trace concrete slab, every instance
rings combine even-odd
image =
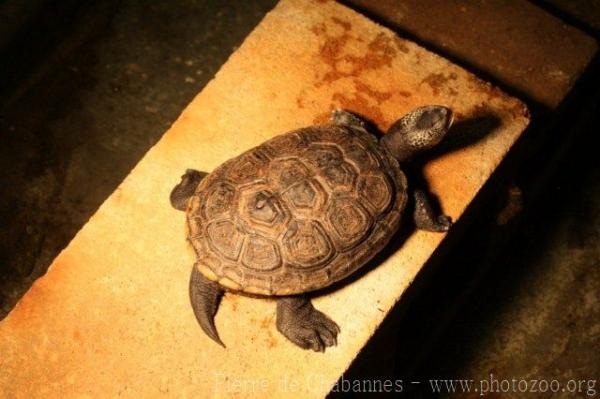
[[[184,218],[168,205],[168,193],[186,167],[210,170],[229,158],[283,131],[325,120],[332,107],[343,107],[367,116],[384,130],[403,113],[420,104],[441,103],[451,106],[457,113],[457,127],[443,153],[426,165],[425,174],[444,211],[457,220],[529,122],[525,106],[458,67],[379,26],[347,8],[330,1],[284,0],[266,17],[164,136],[147,154],[53,263],[47,275],[37,281],[7,318],[0,322],[0,393],[9,397],[103,396],[252,397],[322,397],[330,390],[444,238],[441,234],[415,232],[406,239],[401,248],[359,280],[315,301],[315,305],[336,319],[342,330],[338,346],[321,355],[301,350],[290,344],[274,330],[274,302],[227,295],[216,318],[217,326],[228,349],[219,348],[199,330],[187,300],[187,283],[194,257],[184,238]]]
[[[408,0],[400,2],[393,0],[370,1],[366,0],[348,0],[347,2],[380,18],[440,52],[460,61],[464,65],[479,71],[526,97],[550,108],[555,108],[567,94],[597,51],[598,45],[593,38],[564,22],[528,1],[522,0],[507,1],[499,0],[466,2],[458,0],[445,1],[429,0]],[[597,3],[591,1],[587,8],[592,12]]]

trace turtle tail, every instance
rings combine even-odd
[[[214,317],[218,309],[224,290],[218,283],[206,279],[194,265],[191,275],[189,289],[189,293],[192,307],[196,318],[204,332],[214,341],[225,348],[225,346],[219,337],[214,322]]]

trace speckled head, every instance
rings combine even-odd
[[[445,136],[453,121],[453,112],[447,107],[439,105],[429,105],[417,108],[406,115],[394,123],[389,129],[387,133],[382,139],[382,144],[400,161],[406,161],[419,152],[431,148],[440,143]]]

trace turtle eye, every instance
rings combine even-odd
[[[447,113],[446,109],[442,107],[438,107],[436,108],[428,109],[417,119],[416,127],[423,130],[430,129],[438,126],[444,123]]]

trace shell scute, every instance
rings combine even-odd
[[[293,222],[283,238],[283,243],[284,249],[289,260],[292,265],[299,268],[311,268],[322,265],[332,257],[334,249],[323,227],[316,221],[309,221],[299,220]]]
[[[236,193],[235,187],[231,184],[224,181],[220,181],[215,184],[206,191],[205,197],[201,209],[205,218],[210,219],[229,213],[232,209],[234,205],[235,191]]]
[[[255,235],[247,238],[242,255],[242,263],[248,268],[260,271],[266,271],[273,270],[281,266],[282,261],[279,252],[277,244],[273,241],[261,236]]]
[[[383,174],[371,174],[367,175],[359,176],[358,186],[358,190],[361,200],[369,207],[376,216],[386,211],[389,205],[391,204],[394,194],[392,186],[389,182],[387,177]]]
[[[323,169],[322,173],[324,178],[327,183],[333,190],[338,189],[343,189],[347,190],[351,189],[357,176],[357,172],[353,169],[355,168],[349,163],[343,161],[338,164],[332,165],[327,167]]]
[[[286,158],[282,159],[276,159],[272,162],[268,172],[268,181],[273,185],[283,191],[295,183],[311,175],[311,173],[306,165],[297,158]]]
[[[278,193],[273,190],[268,184],[260,183],[243,187],[240,191],[240,195],[239,204],[236,210],[236,215],[240,225],[243,225],[245,231],[268,236],[273,237],[279,234],[285,226],[290,217],[289,213]]]
[[[238,229],[233,222],[226,220],[218,220],[210,223],[207,227],[207,235],[208,241],[218,253],[226,258],[234,261],[238,259],[242,246],[244,236]]]
[[[319,143],[315,143],[310,145],[306,155],[307,160],[319,168],[325,168],[336,165],[340,164],[343,160],[343,154],[337,145],[331,144]]]
[[[327,219],[331,226],[331,230],[332,234],[335,238],[336,244],[342,249],[347,249],[352,247],[362,241],[371,227],[372,219],[366,210],[357,202],[353,198],[342,197],[333,199],[327,211]]]

